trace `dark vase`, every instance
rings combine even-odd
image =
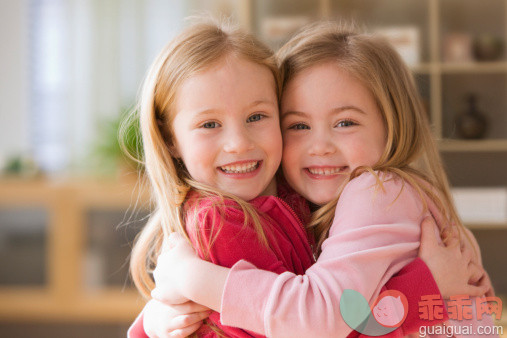
[[[491,35],[482,35],[474,39],[473,48],[474,56],[477,61],[495,61],[501,58],[503,51],[503,44],[502,40],[498,38]]]
[[[480,112],[477,108],[477,99],[475,95],[471,94],[467,96],[468,103],[468,107],[466,111],[462,113],[457,115],[456,119],[456,123],[457,131],[460,137],[466,139],[480,139],[484,137],[486,133],[487,129],[487,120],[484,114]]]

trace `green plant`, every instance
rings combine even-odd
[[[142,141],[137,111],[129,108],[122,111],[117,118],[103,121],[99,124],[98,131],[98,138],[95,144],[93,154],[96,169],[101,172],[114,172],[120,167],[125,165],[138,171],[144,171],[143,160]]]

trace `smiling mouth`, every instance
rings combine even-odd
[[[329,176],[338,174],[343,173],[348,169],[348,166],[344,166],[342,167],[333,167],[313,168],[306,168],[306,170],[313,175]]]
[[[232,174],[242,174],[251,172],[255,170],[259,167],[260,161],[250,161],[252,162],[247,162],[239,164],[227,165],[218,167],[225,173]]]

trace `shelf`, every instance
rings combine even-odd
[[[433,64],[427,63],[422,63],[411,67],[411,69],[414,73],[419,74],[428,74],[432,73],[433,69],[435,68]]]
[[[442,63],[437,65],[440,67],[442,73],[451,74],[458,73],[456,74],[469,73],[507,73],[507,62],[473,62],[471,63]]]
[[[487,222],[475,223],[477,222],[471,223],[465,223],[464,226],[469,229],[478,230],[502,229],[507,229],[507,221],[505,222],[498,222],[490,223],[492,222]]]
[[[0,304],[0,316],[1,320],[18,321],[62,321],[75,322],[130,323],[141,310],[145,302],[136,290],[107,289],[68,297],[56,297],[50,290],[42,289],[13,287],[0,289],[0,296],[2,300]]]
[[[507,151],[507,140],[503,139],[493,140],[451,140],[443,140],[439,142],[439,149],[444,152],[502,152]]]
[[[411,69],[414,73],[421,74],[441,73],[444,74],[457,74],[480,73],[507,73],[507,62],[482,62],[460,63],[439,63],[422,63],[411,67]]]

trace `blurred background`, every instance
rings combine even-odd
[[[507,0],[144,0],[0,0],[0,337],[124,337],[128,326],[144,305],[128,278],[128,258],[133,239],[145,222],[149,209],[149,200],[139,168],[121,154],[117,138],[118,126],[127,113],[133,109],[144,74],[156,54],[185,24],[184,17],[205,12],[232,18],[276,50],[292,33],[307,23],[317,20],[352,21],[369,31],[379,32],[387,37],[413,70],[447,168],[460,215],[479,241],[485,267],[489,272],[498,295],[507,296],[507,56],[505,49],[507,38]],[[135,125],[129,132],[129,145],[134,150],[137,144]],[[507,318],[504,310],[503,325]]]

